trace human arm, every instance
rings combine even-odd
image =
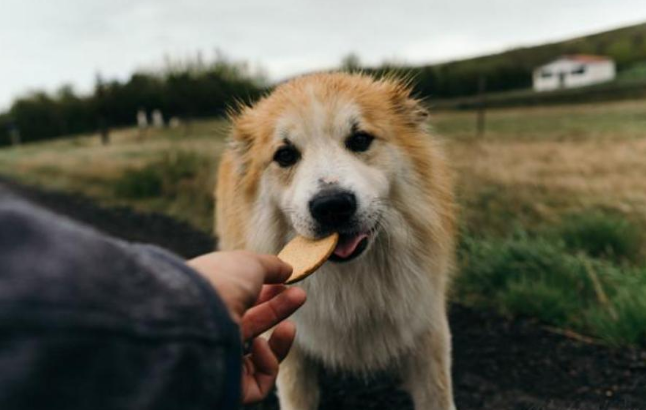
[[[240,400],[241,361],[242,353],[238,323],[230,318],[230,310],[213,289],[214,284],[176,257],[156,247],[132,244],[109,238],[31,205],[25,201],[0,191],[0,343],[0,409],[47,408],[102,408],[170,409],[237,408]]]

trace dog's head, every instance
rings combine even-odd
[[[246,107],[233,116],[233,151],[244,192],[254,198],[260,207],[277,209],[288,228],[305,237],[321,237],[337,231],[341,236],[331,260],[346,261],[356,258],[369,248],[371,243],[387,220],[392,203],[392,192],[401,182],[416,183],[411,177],[414,160],[416,147],[425,136],[426,111],[411,97],[409,88],[394,80],[375,80],[365,75],[333,74],[317,74],[299,78],[279,86],[273,93],[252,107]]]

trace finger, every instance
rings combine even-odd
[[[287,287],[283,285],[263,285],[260,295],[256,301],[257,302],[253,305],[257,305],[267,301],[273,298],[287,289]]]
[[[257,259],[265,270],[265,279],[264,283],[268,284],[275,283],[273,284],[284,283],[288,279],[292,272],[292,267],[274,255],[256,255]]]
[[[266,396],[273,386],[275,382],[278,372],[279,362],[266,340],[261,338],[257,338],[252,345],[251,359],[253,363],[255,372],[253,376],[261,396]]]
[[[241,326],[242,330],[243,340],[248,340],[257,336],[268,330],[280,322],[288,317],[300,307],[305,302],[306,296],[305,292],[300,288],[290,288],[273,298],[248,310],[243,317]]]
[[[271,349],[279,362],[285,359],[293,343],[296,333],[296,328],[293,322],[288,321],[284,321],[275,328],[268,342]]]
[[[253,295],[254,294],[250,294],[248,299],[244,303],[243,308],[240,312],[240,316],[244,315],[245,312],[252,307],[263,303],[275,297],[286,290],[288,288],[283,285],[262,285],[262,287],[254,302]]]

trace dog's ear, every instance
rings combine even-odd
[[[227,108],[227,116],[231,125],[231,129],[228,144],[228,148],[233,155],[233,159],[236,166],[236,170],[239,174],[243,174],[248,167],[251,157],[251,152],[253,145],[254,137],[252,132],[253,128],[251,123],[252,109],[250,105],[241,100],[235,100],[234,104]]]
[[[251,152],[253,145],[253,135],[250,130],[244,115],[241,112],[234,115],[228,115],[231,123],[231,129],[229,141],[228,140],[229,149],[232,154],[235,165],[236,172],[241,175],[245,173],[249,166],[251,159]]]
[[[250,128],[251,128],[248,117],[244,116],[240,116],[236,118],[232,118],[232,130],[229,142],[229,149],[232,155],[234,172],[237,176],[236,181],[238,181],[238,190],[251,198],[255,193],[258,185],[259,175],[258,167],[253,165],[254,145],[255,137]]]
[[[424,106],[422,101],[412,96],[412,87],[408,82],[392,80],[389,80],[391,89],[391,101],[397,113],[404,117],[408,124],[415,127],[423,127],[426,125],[429,115],[428,109]]]
[[[429,113],[427,109],[420,100],[415,99],[408,97],[404,104],[407,115],[410,119],[411,123],[417,126],[422,126],[426,125],[429,117]]]

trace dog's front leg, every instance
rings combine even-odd
[[[320,395],[316,368],[304,355],[295,343],[285,360],[281,363],[277,383],[277,387],[281,410],[317,410],[318,408]]]
[[[404,362],[403,375],[404,387],[412,397],[415,410],[455,410],[453,398],[451,375],[451,338],[446,316],[442,315],[434,329],[421,337],[418,343],[417,348]]]

